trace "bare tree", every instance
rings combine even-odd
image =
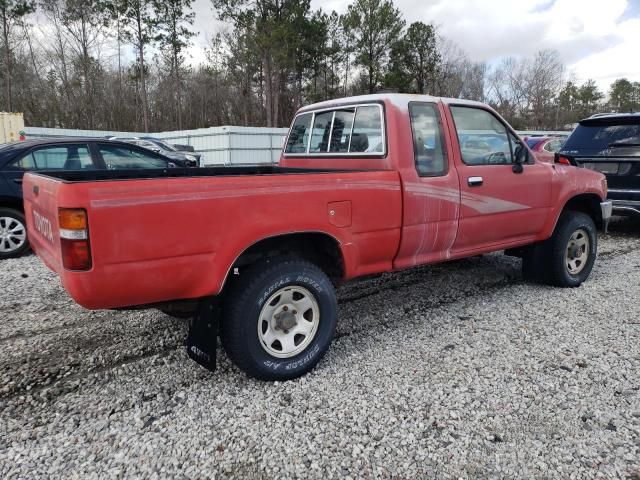
[[[527,95],[527,106],[530,116],[530,120],[534,128],[544,128],[552,126],[549,120],[554,118],[554,105],[558,95],[564,83],[565,68],[559,57],[559,53],[554,50],[543,50],[535,54],[531,62],[527,66],[526,70],[525,82]]]
[[[440,96],[478,100],[483,101],[486,96],[485,90],[486,64],[471,61],[465,52],[454,43],[440,35],[437,42],[440,59],[439,67],[435,73],[434,94]]]
[[[35,11],[35,1],[31,0],[0,0],[0,18],[2,22],[2,36],[4,59],[4,67],[5,103],[7,111],[11,112],[13,109],[12,86],[13,66],[13,48],[16,41],[15,36],[15,26],[21,26],[25,16]]]
[[[147,85],[148,69],[146,62],[146,51],[155,40],[157,33],[157,19],[154,14],[155,0],[119,0],[115,5],[115,9],[118,13],[123,29],[123,35],[134,47],[137,53],[137,62],[136,75],[140,82],[140,93],[142,109],[143,130],[148,133],[150,126],[150,114]]]
[[[80,86],[80,99],[85,106],[78,116],[84,121],[88,128],[94,128],[97,104],[94,100],[99,93],[98,79],[95,70],[100,68],[100,62],[98,56],[99,49],[105,38],[105,33],[110,17],[107,11],[103,9],[103,2],[99,0],[45,0],[42,5],[49,16],[55,17],[57,26],[61,27],[60,35],[64,35],[66,41],[65,44],[74,66],[75,80]]]
[[[156,2],[154,6],[156,12],[158,31],[157,39],[161,48],[165,52],[163,56],[167,61],[169,68],[169,74],[172,80],[172,94],[177,128],[182,129],[183,120],[182,115],[183,80],[184,66],[185,61],[184,52],[190,43],[190,39],[195,35],[189,27],[193,24],[195,13],[191,10],[192,0],[165,0],[160,2]]]
[[[516,125],[523,115],[526,105],[527,89],[526,82],[526,72],[527,66],[525,61],[519,61],[512,57],[509,57],[502,60],[500,63],[487,73],[487,95],[490,103],[511,123]]]

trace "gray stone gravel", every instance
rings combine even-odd
[[[579,289],[565,290],[527,284],[521,280],[518,260],[496,254],[350,283],[339,290],[341,317],[333,346],[314,373],[287,383],[263,383],[246,378],[219,352],[219,369],[214,375],[188,360],[183,347],[185,323],[157,312],[88,312],[72,302],[51,273],[33,256],[0,262],[0,478],[372,478],[640,478],[640,307],[636,298],[640,287],[640,224],[627,220],[615,222],[611,236],[601,239],[601,254],[591,279]]]

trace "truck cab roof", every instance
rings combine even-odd
[[[372,94],[346,97],[320,102],[303,107],[298,111],[299,113],[333,107],[347,104],[351,105],[361,103],[390,103],[399,106],[405,106],[410,102],[430,102],[434,103],[439,102],[450,104],[476,106],[480,106],[486,108],[486,104],[477,101],[443,97],[437,97],[428,95],[418,94],[383,93],[381,94]]]

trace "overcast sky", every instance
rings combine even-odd
[[[505,56],[529,56],[541,49],[550,48],[558,50],[569,69],[580,82],[592,77],[605,90],[615,78],[623,77],[640,82],[640,0],[394,0],[395,4],[402,12],[407,22],[420,21],[437,25],[441,33],[453,41],[475,61],[494,62]],[[208,38],[221,28],[211,8],[211,0],[195,0],[196,20],[195,28],[200,34],[192,53],[195,59],[201,59],[201,49],[207,45]],[[337,0],[312,0],[312,7],[344,13],[350,2]]]

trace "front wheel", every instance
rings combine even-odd
[[[326,353],[334,334],[337,315],[337,301],[332,283],[323,271],[313,264],[301,259],[289,257],[277,257],[248,268],[233,287],[225,306],[221,332],[221,339],[224,347],[233,362],[250,376],[264,380],[286,380],[296,378],[310,371]]]
[[[551,238],[541,244],[534,246],[523,260],[523,271],[525,277],[560,287],[578,287],[588,278],[594,265],[597,254],[597,235],[594,221],[587,215],[581,212],[568,211],[561,214],[553,234]]]

